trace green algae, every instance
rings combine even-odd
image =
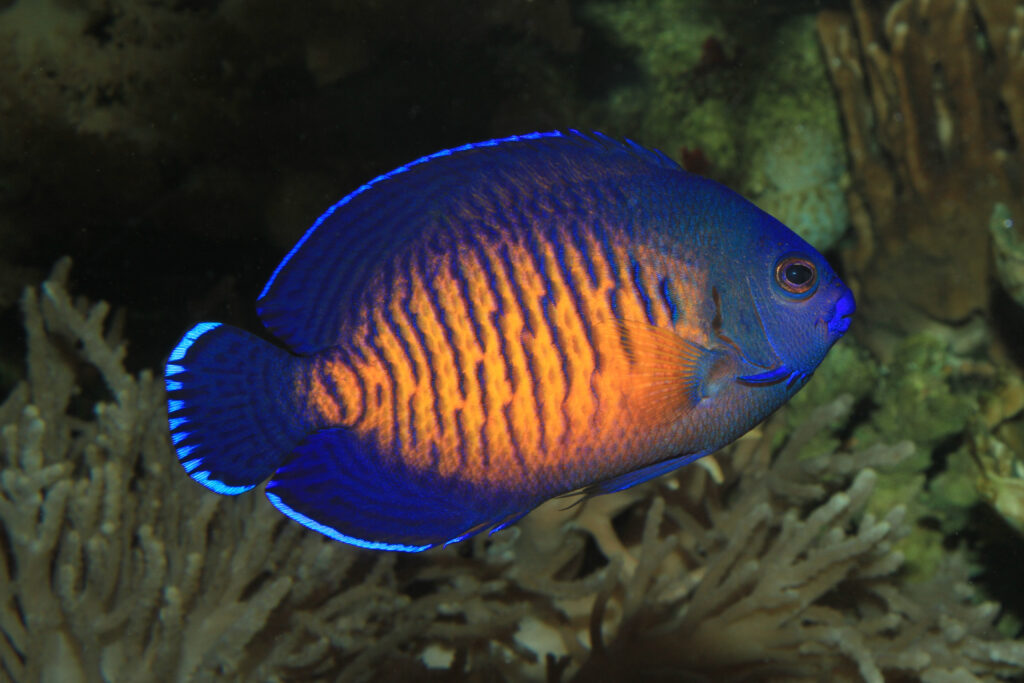
[[[967,447],[972,418],[987,390],[984,385],[960,386],[957,370],[963,362],[946,337],[934,332],[921,332],[899,341],[886,363],[879,362],[853,338],[846,339],[832,349],[806,388],[791,400],[785,417],[788,431],[793,432],[818,407],[845,393],[851,396],[856,407],[849,423],[821,432],[801,447],[800,458],[811,458],[820,453],[837,451],[841,445],[855,452],[865,452],[874,446],[910,440],[915,446],[912,454],[894,466],[879,469],[879,481],[866,510],[877,515],[900,503],[907,507],[909,519],[916,520],[913,530],[895,546],[907,557],[906,569],[916,581],[931,577],[949,551],[945,544],[970,524],[970,509],[982,500],[977,487],[978,471]]]
[[[846,232],[849,222],[843,188],[846,160],[838,113],[818,44],[812,14],[772,20],[749,13],[723,14],[720,8],[700,2],[684,5],[666,0],[635,0],[631,2],[592,2],[583,7],[583,17],[604,33],[611,44],[633,58],[638,79],[611,89],[605,112],[610,128],[627,130],[641,140],[683,160],[688,152],[699,151],[708,167],[691,169],[730,183],[820,249],[831,249]]]

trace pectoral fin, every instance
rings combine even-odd
[[[629,376],[627,383],[631,404],[644,419],[656,424],[673,421],[694,408],[708,393],[708,378],[714,372],[716,365],[729,357],[724,351],[708,348],[671,330],[660,328],[645,322],[629,321],[614,321],[618,336],[629,363]]]

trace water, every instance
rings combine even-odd
[[[2,546],[0,680],[411,680],[441,670],[488,680],[917,680],[964,668],[982,680],[1024,679],[1023,601],[1018,570],[1024,557],[1024,305],[1023,54],[1024,6],[1009,0],[903,0],[894,4],[581,0],[563,1],[276,3],[64,3],[53,0],[6,0],[0,14],[0,385]],[[367,553],[323,540],[274,514],[262,497],[227,499],[206,495],[176,468],[166,431],[160,386],[144,370],[159,367],[179,334],[197,320],[216,319],[258,330],[253,301],[280,258],[323,208],[371,177],[437,149],[514,133],[569,127],[600,130],[649,145],[747,195],[823,249],[859,297],[855,326],[793,403],[725,452],[648,484],[571,507],[558,500],[497,535],[414,557]],[[109,302],[115,312],[90,324],[65,293]],[[64,265],[19,308],[22,288],[38,286],[63,254],[74,259],[69,280]]]

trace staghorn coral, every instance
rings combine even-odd
[[[852,179],[848,200],[858,243],[844,255],[846,264],[864,296],[858,298],[871,318],[900,331],[917,324],[921,315],[948,321],[958,321],[988,306],[989,221],[996,203],[1001,201],[1012,215],[1024,215],[1021,168],[1024,157],[1018,141],[1024,136],[1024,51],[1021,47],[1024,5],[1004,0],[898,0],[881,15],[875,4],[854,0],[851,13],[827,10],[818,16],[818,30],[845,124]]]
[[[300,573],[326,581],[352,561],[335,547],[296,546],[297,536],[247,503],[229,512],[219,502],[175,485],[167,467],[172,464],[162,425],[162,391],[149,372],[131,377],[121,365],[125,347],[106,330],[107,305],[75,306],[63,288],[70,262],[64,261],[39,293],[28,289],[23,302],[28,334],[28,378],[0,407],[3,429],[0,509],[8,561],[0,566],[3,619],[2,670],[14,681],[146,680],[159,670],[166,680],[205,679],[252,668],[260,659],[241,661],[247,644],[267,625],[271,612],[285,600],[303,600]],[[79,390],[80,375],[97,370],[114,400],[97,402],[91,419],[68,414]],[[290,647],[281,641],[272,650]]]
[[[845,450],[836,434],[850,429],[852,398],[816,401],[799,424],[780,416],[724,454],[640,487],[579,502],[553,501],[502,533],[417,556],[371,553],[328,541],[279,516],[257,496],[226,498],[209,495],[182,477],[167,441],[162,388],[147,371],[133,376],[123,369],[124,347],[106,305],[72,301],[65,289],[69,262],[63,261],[40,290],[27,289],[23,302],[29,349],[27,377],[0,406],[0,534],[5,561],[0,563],[0,681],[408,680],[429,675],[507,681],[669,677],[675,679],[822,679],[875,681],[890,675],[923,680],[994,680],[1024,667],[1024,643],[999,639],[991,630],[995,607],[963,586],[963,564],[949,561],[931,585],[904,586],[900,553],[892,550],[907,530],[903,508],[872,514],[870,500],[878,468],[891,468],[910,456],[910,444]]]
[[[535,650],[561,661],[574,680],[953,680],[972,681],[1014,678],[1024,665],[1024,641],[1002,640],[995,627],[998,605],[981,602],[969,582],[965,555],[946,549],[930,569],[930,580],[908,582],[924,572],[910,571],[902,554],[922,512],[874,502],[880,471],[897,470],[913,460],[916,449],[909,441],[890,448],[864,439],[853,451],[837,447],[836,435],[850,428],[854,400],[846,396],[810,405],[799,424],[784,415],[771,421],[762,433],[747,436],[730,453],[717,456],[722,467],[691,467],[637,489],[588,501],[575,508],[569,523],[552,508],[539,510],[523,522],[516,561],[557,558],[506,571],[506,575],[530,590],[551,595],[560,620],[548,623],[548,630],[522,634]],[[574,581],[559,580],[579,555],[574,536],[556,532],[567,527],[587,533],[609,564]],[[549,544],[544,553],[523,552],[539,538]],[[928,539],[912,541],[913,552]]]
[[[815,411],[773,456],[773,434],[739,445],[730,464],[745,474],[729,498],[703,495],[693,499],[685,486],[656,499],[647,512],[636,570],[619,579],[615,599],[609,590],[598,599],[591,627],[596,649],[575,680],[670,678],[674,680],[820,680],[880,682],[884,680],[961,681],[993,680],[1018,675],[1024,665],[1024,642],[999,639],[992,626],[998,607],[993,603],[976,604],[960,557],[950,557],[939,579],[909,588],[898,585],[903,558],[893,544],[909,532],[902,505],[892,509],[882,518],[862,513],[878,477],[870,467],[891,467],[914,451],[910,443],[801,460],[798,454],[821,426],[848,415],[852,402],[845,396]],[[603,616],[613,599],[620,617],[610,629]],[[829,495],[823,482],[838,479],[853,482]]]
[[[433,641],[451,645],[511,641],[511,632],[525,611],[524,600],[508,604],[490,599],[495,589],[482,579],[452,571],[436,579],[437,568],[412,563],[398,571],[395,556],[363,554],[290,524],[257,497],[228,499],[207,495],[181,478],[166,435],[163,389],[148,371],[133,377],[122,368],[124,347],[107,324],[108,306],[74,303],[64,289],[70,262],[63,261],[39,293],[29,288],[23,300],[29,350],[27,379],[0,405],[0,534],[6,559],[0,568],[0,679],[19,681],[262,680],[333,678],[343,668],[347,679],[364,679],[385,660],[396,666],[418,666],[418,654]],[[100,391],[110,396],[95,403],[91,416],[76,413]],[[430,586],[416,601],[404,591],[407,584]],[[407,646],[407,664],[397,653]]]

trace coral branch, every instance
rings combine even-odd
[[[1024,84],[1019,36],[1024,7],[990,0],[897,0],[881,18],[873,5],[861,0],[853,0],[851,14],[829,10],[818,16],[818,31],[845,124],[852,176],[848,199],[859,242],[845,254],[870,318],[898,329],[906,329],[919,314],[955,322],[988,306],[989,239],[985,227],[995,201],[1010,203],[1012,212],[1020,215],[1024,158],[1018,143],[1024,112],[1021,107]]]
[[[838,451],[834,431],[848,424],[856,402],[847,395],[818,405],[787,435],[784,414],[744,439],[714,467],[691,467],[625,492],[540,508],[516,526],[461,546],[413,556],[369,552],[330,542],[277,515],[259,496],[217,497],[195,486],[180,471],[168,442],[162,387],[147,371],[133,376],[122,369],[123,345],[110,328],[107,306],[75,301],[67,294],[65,261],[41,290],[28,290],[23,303],[29,348],[29,378],[0,405],[0,533],[6,558],[0,567],[0,679],[73,681],[414,680],[436,673],[493,680],[636,679],[657,673],[680,679],[785,678],[879,681],[891,678],[989,680],[1024,667],[1024,643],[999,639],[991,629],[995,606],[972,604],[962,565],[952,561],[929,585],[904,586],[899,544],[908,528],[903,507],[878,512],[871,497],[880,471],[912,456],[910,443]]]

